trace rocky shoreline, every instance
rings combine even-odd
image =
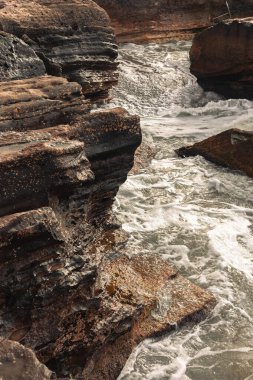
[[[2,0],[0,7],[0,58],[1,62],[0,77],[0,232],[1,271],[0,286],[1,321],[0,325],[1,349],[6,360],[1,360],[0,376],[7,376],[12,359],[17,372],[26,367],[26,372],[17,375],[16,379],[47,379],[51,378],[116,379],[133,348],[142,340],[173,330],[174,326],[199,321],[206,316],[215,303],[214,296],[182,277],[175,267],[153,255],[130,258],[123,249],[127,238],[112,214],[112,205],[120,185],[124,183],[134,163],[135,151],[141,142],[140,117],[131,115],[122,108],[93,110],[109,99],[109,90],[117,81],[117,47],[109,16],[91,0],[54,1]],[[171,296],[171,306],[161,316],[158,312],[159,294],[166,290]],[[39,363],[30,349],[34,351],[37,357],[48,369]]]

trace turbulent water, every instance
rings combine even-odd
[[[204,93],[189,72],[189,42],[172,42],[164,44],[153,44],[141,46],[130,44],[122,46],[120,53],[121,75],[119,87],[115,91],[115,104],[121,104],[130,111],[142,115],[143,138],[155,147],[157,154],[150,167],[137,175],[131,176],[121,189],[116,202],[115,208],[125,230],[132,234],[127,248],[131,254],[154,253],[175,264],[187,278],[214,293],[219,302],[208,319],[192,328],[186,327],[158,340],[146,340],[132,354],[120,376],[119,380],[168,380],[253,380],[253,180],[241,174],[214,165],[199,157],[180,159],[174,154],[175,149],[194,142],[232,127],[253,130],[253,103],[246,100],[225,100],[213,93]],[[163,295],[164,307],[166,306],[166,295]]]

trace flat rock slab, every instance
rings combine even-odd
[[[253,178],[253,132],[250,132],[237,129],[231,129],[217,135],[195,144],[191,146],[181,148],[176,151],[180,157],[186,157],[200,155],[204,157],[208,160],[216,164],[236,170],[242,171],[250,177]]]
[[[196,76],[200,85],[206,90],[217,92],[229,98],[244,98],[253,99],[253,50],[251,47],[253,43],[253,18],[238,19],[222,22],[196,35],[194,39],[190,53],[191,67],[191,73]]]
[[[83,374],[85,379],[93,380],[108,379],[116,379],[126,359],[136,345],[144,339],[158,336],[175,330],[175,326],[181,326],[187,323],[196,323],[206,317],[216,302],[212,294],[200,288],[181,276],[173,265],[154,255],[137,255],[130,258],[124,256],[104,260],[103,269],[97,280],[95,290],[98,295],[102,290],[104,294],[102,308],[104,312],[104,324],[97,327],[101,335],[108,329],[113,326],[113,339],[103,344],[99,353],[93,355]],[[120,313],[125,316],[124,322],[119,320]]]

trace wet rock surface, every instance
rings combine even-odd
[[[216,18],[228,12],[225,2],[221,0],[172,0],[168,1],[162,0],[155,1],[151,0],[141,0],[137,1],[129,0],[96,0],[97,3],[107,11],[112,20],[112,24],[115,30],[119,42],[139,42],[172,38],[181,38],[185,39],[187,36],[191,37],[194,32],[212,25]],[[252,0],[234,0],[229,2],[231,10],[232,16],[253,16]],[[230,18],[227,14],[225,17]]]
[[[190,54],[191,64],[191,71],[197,78],[199,83],[205,90],[217,92],[229,98],[244,98],[253,99],[253,53],[251,47],[253,40],[253,18],[246,19],[237,19],[220,23],[206,30],[195,36]]]
[[[12,62],[10,75],[0,81],[0,264],[0,336],[18,342],[33,350],[40,361],[48,366],[60,378],[116,379],[132,349],[144,338],[170,331],[175,324],[203,319],[214,303],[213,296],[182,278],[174,267],[152,256],[139,256],[131,259],[123,253],[127,237],[113,217],[112,206],[120,185],[124,183],[134,163],[135,151],[141,142],[140,117],[130,115],[123,108],[91,110],[92,106],[108,95],[107,91],[116,80],[116,48],[108,17],[104,11],[91,1],[53,2],[44,0],[29,1],[1,1],[0,18],[1,28],[11,34],[0,34],[0,59]],[[14,52],[21,58],[4,57],[4,46],[16,42],[20,49]],[[160,313],[159,299],[165,291],[171,293],[171,305]],[[38,70],[26,71],[24,63],[27,57],[37,64]],[[0,344],[0,349],[12,352],[12,346],[4,345],[4,339]],[[51,373],[42,366],[46,376]]]
[[[176,151],[180,155],[178,156],[184,157],[200,155],[204,157],[208,160],[216,164],[224,166],[232,169],[241,171],[253,178],[253,133],[236,129],[231,129],[188,147],[184,147]]]
[[[6,380],[53,380],[54,376],[52,372],[47,369],[47,367],[40,363],[33,352],[33,351],[27,348],[16,342],[3,339],[0,344],[0,355],[1,359],[0,368],[0,373],[1,379]]]

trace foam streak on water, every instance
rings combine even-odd
[[[181,159],[174,154],[175,149],[232,127],[253,130],[253,103],[246,100],[225,100],[213,93],[205,93],[197,84],[189,72],[188,52],[189,42],[177,42],[158,45],[154,44],[139,46],[130,44],[121,47],[121,76],[119,88],[115,90],[116,104],[123,105],[131,111],[142,115],[142,126],[145,139],[156,146],[158,153],[148,169],[137,175],[130,177],[118,195],[115,208],[125,230],[132,234],[127,247],[129,254],[154,253],[176,264],[180,271],[194,282],[214,293],[218,301],[217,305],[209,318],[193,328],[186,327],[158,340],[146,340],[133,353],[119,378],[121,380],[253,380],[253,180],[239,173],[215,166],[200,157]],[[166,307],[166,295],[162,294],[160,312]]]

